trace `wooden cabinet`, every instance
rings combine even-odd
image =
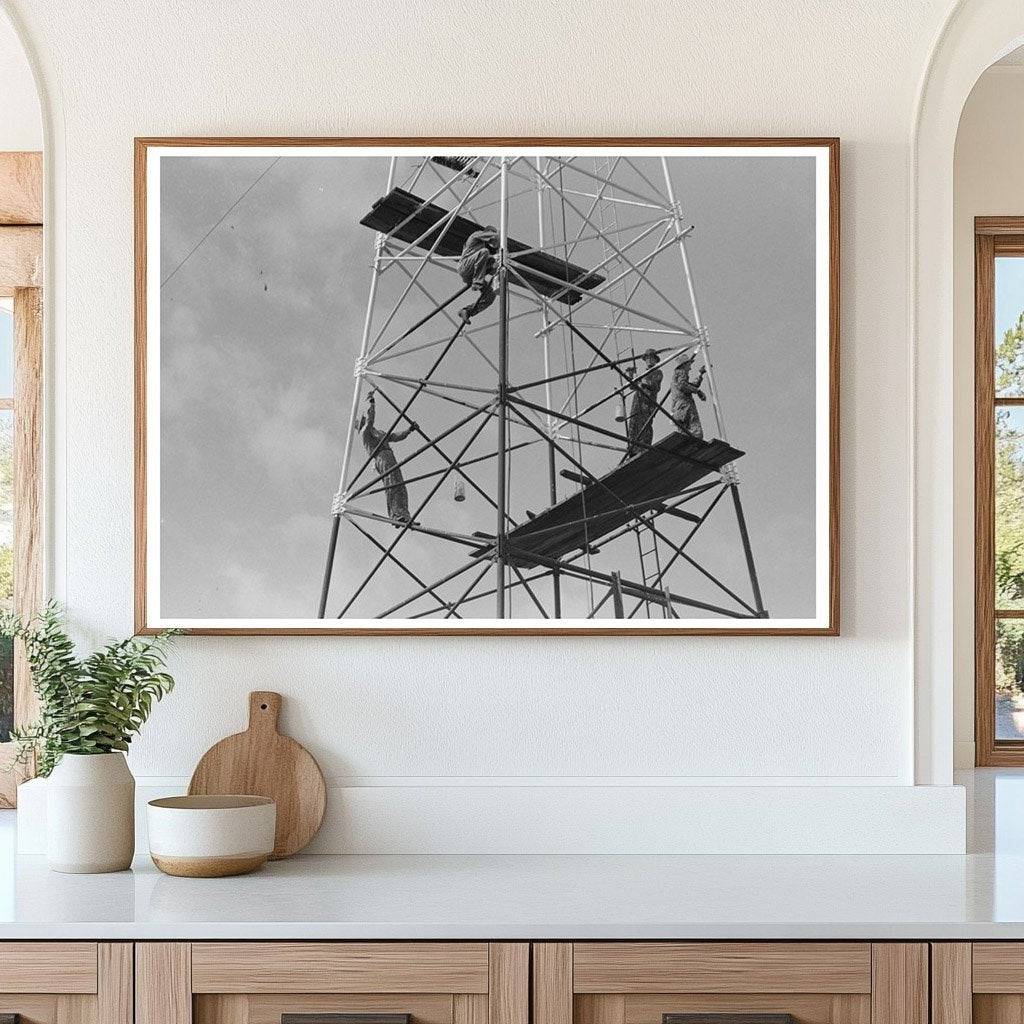
[[[133,946],[128,943],[61,942],[0,942],[0,1016],[14,1015],[24,1024],[132,1024]]]
[[[213,942],[205,943],[139,943],[136,948],[136,1023],[144,1024],[281,1024],[282,1016],[337,1014],[410,1015],[411,1024],[529,1024],[529,947],[527,943],[441,942],[349,943],[286,942]]]
[[[1024,943],[939,944],[846,942],[305,942],[142,942],[138,943],[0,942],[0,1015],[19,1014],[23,1024],[700,1024],[687,1014],[737,1015],[713,1024],[973,1024],[1019,1024],[1024,1018]],[[324,1015],[351,1015],[324,1022]]]
[[[742,1014],[742,1024],[757,1024],[752,1015],[791,1014],[797,1024],[928,1024],[928,948],[924,943],[645,942],[607,943],[538,943],[533,946],[533,1024],[671,1024],[666,1015],[691,1014]]]
[[[935,943],[931,944],[932,966],[932,1024],[1014,1024],[1024,1020],[1024,942],[977,942],[973,943]]]

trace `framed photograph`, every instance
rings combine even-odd
[[[472,634],[836,634],[838,630],[838,390],[839,144],[837,139],[232,139],[136,139],[136,618],[141,633],[174,626],[201,633]]]

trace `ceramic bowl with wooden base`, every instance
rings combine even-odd
[[[267,797],[239,795],[198,795],[156,799],[149,802],[147,812],[150,852],[154,864],[166,874],[185,877],[223,877],[248,873],[262,866],[275,848],[276,803]]]

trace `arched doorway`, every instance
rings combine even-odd
[[[913,266],[910,318],[914,349],[915,402],[914,407],[915,551],[914,555],[915,779],[920,784],[949,784],[952,780],[953,753],[954,607],[954,533],[953,312],[953,161],[957,130],[964,105],[978,77],[1002,54],[1024,42],[1024,6],[1017,0],[962,0],[952,10],[938,38],[922,81],[911,138],[911,180],[913,192],[909,228]]]

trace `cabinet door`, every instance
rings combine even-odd
[[[486,1024],[528,1024],[529,984],[529,946],[524,943],[452,943],[430,942],[379,943],[259,942],[213,942],[209,943],[139,943],[136,949],[136,1024]]]
[[[132,1024],[132,994],[133,972],[132,944],[126,943],[55,942],[0,942],[0,1017],[18,1020],[22,1024]]]
[[[928,953],[926,944],[817,943],[611,942],[603,943],[539,943],[534,946],[533,1024],[707,1024],[706,1015],[716,1015],[713,1024],[928,1024]]]
[[[977,942],[973,943],[932,943],[932,1024],[1006,1024],[1024,1019],[1024,942]]]

